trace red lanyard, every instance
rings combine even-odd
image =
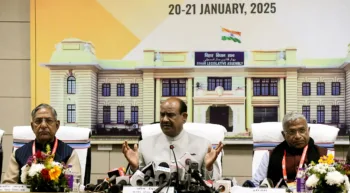
[[[287,183],[287,178],[286,163],[286,150],[284,150],[284,154],[282,162],[283,177],[286,183]],[[305,160],[306,153],[308,149],[308,145],[306,146],[305,146],[301,157],[299,165],[299,169],[302,168]]]
[[[58,141],[58,140],[56,137],[54,144],[53,150],[52,150],[51,154],[54,155],[57,149]],[[35,142],[34,140],[32,147],[32,152],[34,156],[36,152],[36,147]]]

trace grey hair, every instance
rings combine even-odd
[[[43,103],[41,104],[40,104],[32,110],[31,117],[32,115],[32,119],[34,119],[37,112],[38,111],[41,109],[50,109],[52,112],[52,114],[56,120],[57,118],[57,113],[55,109],[50,105],[48,104]]]
[[[303,114],[295,112],[291,112],[287,113],[284,117],[282,122],[283,130],[286,130],[290,123],[300,119],[303,120],[305,120],[307,122],[306,118]]]

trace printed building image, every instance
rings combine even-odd
[[[57,44],[50,61],[43,65],[50,69],[50,103],[58,110],[58,117],[63,125],[68,125],[92,128],[96,134],[124,135],[125,131],[136,134],[142,125],[160,121],[160,104],[169,97],[175,96],[184,100],[188,107],[188,122],[212,123],[221,124],[234,134],[250,132],[252,123],[281,121],[286,112],[295,111],[302,112],[310,123],[333,124],[344,130],[350,123],[350,90],[346,89],[350,79],[350,53],[342,58],[309,59],[297,60],[297,48],[288,48],[281,50],[269,50],[230,52],[211,52],[151,50],[144,50],[144,58],[140,61],[112,60],[104,60],[96,57],[95,49],[93,43],[75,39],[66,39]]]

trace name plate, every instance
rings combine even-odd
[[[123,193],[154,193],[152,192],[158,188],[159,187],[153,186],[123,186]],[[170,193],[174,193],[174,187],[170,186],[169,189],[166,185],[160,192],[161,193],[166,193],[166,192]],[[166,190],[168,189],[168,191]]]
[[[286,193],[286,189],[278,188],[249,188],[243,187],[235,186],[231,188],[231,193],[256,193],[260,192],[269,193]]]
[[[29,190],[26,185],[16,184],[0,184],[0,192],[30,192],[30,188]]]

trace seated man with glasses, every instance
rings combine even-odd
[[[27,162],[28,158],[36,153],[36,151],[41,151],[46,153],[46,146],[49,144],[52,154],[55,154],[54,161],[59,162],[63,162],[68,165],[72,165],[72,171],[81,174],[81,168],[78,156],[75,150],[60,140],[55,137],[55,135],[60,126],[60,122],[57,118],[57,114],[54,108],[47,104],[40,104],[33,110],[31,115],[32,117],[31,127],[36,137],[36,139],[24,145],[15,151],[10,158],[10,161],[7,170],[5,174],[3,183],[21,184],[21,169]]]
[[[292,112],[285,115],[282,123],[283,125],[283,129],[282,134],[285,140],[272,150],[269,155],[265,155],[257,171],[253,177],[253,182],[257,187],[260,182],[266,178],[271,179],[275,187],[280,182],[280,186],[284,185],[289,187],[292,186],[296,179],[296,175],[299,167],[304,167],[313,161],[317,163],[320,157],[327,154],[327,149],[314,144],[314,140],[309,135],[309,129],[306,118],[301,114]]]

